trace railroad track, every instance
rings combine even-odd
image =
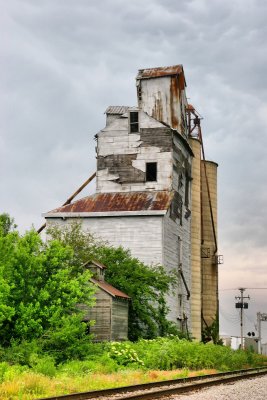
[[[160,398],[165,396],[199,390],[205,387],[227,383],[242,379],[246,379],[251,378],[265,374],[267,374],[267,367],[259,367],[261,368],[247,369],[200,376],[187,378],[182,378],[171,380],[128,386],[117,388],[70,394],[40,399],[38,400],[85,400],[89,399],[108,400],[130,400],[153,399]]]

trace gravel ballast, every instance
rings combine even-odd
[[[267,400],[267,376],[260,377],[244,380],[238,381],[234,383],[230,383],[212,387],[190,394],[183,394],[172,396],[168,399],[173,400]]]

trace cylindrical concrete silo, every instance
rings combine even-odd
[[[209,327],[218,315],[218,278],[217,249],[217,169],[218,165],[214,162],[201,160],[201,165],[201,221],[201,233],[202,237],[201,244],[202,283],[202,310],[203,328],[208,325]]]
[[[198,138],[190,137],[189,142],[194,154],[194,158],[192,160],[191,175],[192,179],[191,198],[191,299],[191,320],[192,336],[197,340],[201,340],[201,331],[202,327],[201,320],[201,306],[202,308],[201,289],[202,285],[201,278],[201,190],[200,192],[201,184],[201,144]]]

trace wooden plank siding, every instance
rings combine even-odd
[[[113,298],[112,305],[112,313],[111,330],[111,334],[112,340],[119,341],[123,340],[127,340],[128,336],[128,301],[126,300],[121,299],[117,298]]]
[[[91,308],[87,308],[87,313],[86,318],[91,321],[95,321],[95,323],[90,329],[90,333],[94,334],[94,340],[99,341],[107,341],[111,340],[111,328],[112,300],[112,296],[111,296],[102,290],[98,289],[95,296],[96,297],[96,301],[95,305]]]
[[[116,341],[127,340],[128,336],[128,300],[114,297],[98,287],[95,297],[96,297],[96,302],[93,307],[89,307],[83,304],[79,304],[79,309],[85,312],[84,321],[95,321],[93,326],[90,327],[90,331],[94,336],[93,341]]]

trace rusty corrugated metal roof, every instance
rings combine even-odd
[[[105,114],[120,115],[124,114],[132,107],[126,106],[110,106],[106,109]]]
[[[162,67],[143,69],[139,69],[137,77],[136,79],[146,79],[164,76],[179,75],[177,74],[183,73],[183,66],[181,65],[176,65],[172,66]]]
[[[103,290],[108,293],[114,297],[119,297],[121,298],[130,299],[130,297],[128,295],[121,291],[117,289],[111,285],[104,281],[100,281],[93,278],[90,279],[90,280],[99,287]]]
[[[83,198],[72,203],[53,210],[48,213],[64,213],[62,212],[71,213],[105,212],[128,211],[132,211],[167,210],[169,207],[173,196],[171,191],[156,191],[154,192],[133,192],[99,193]]]

